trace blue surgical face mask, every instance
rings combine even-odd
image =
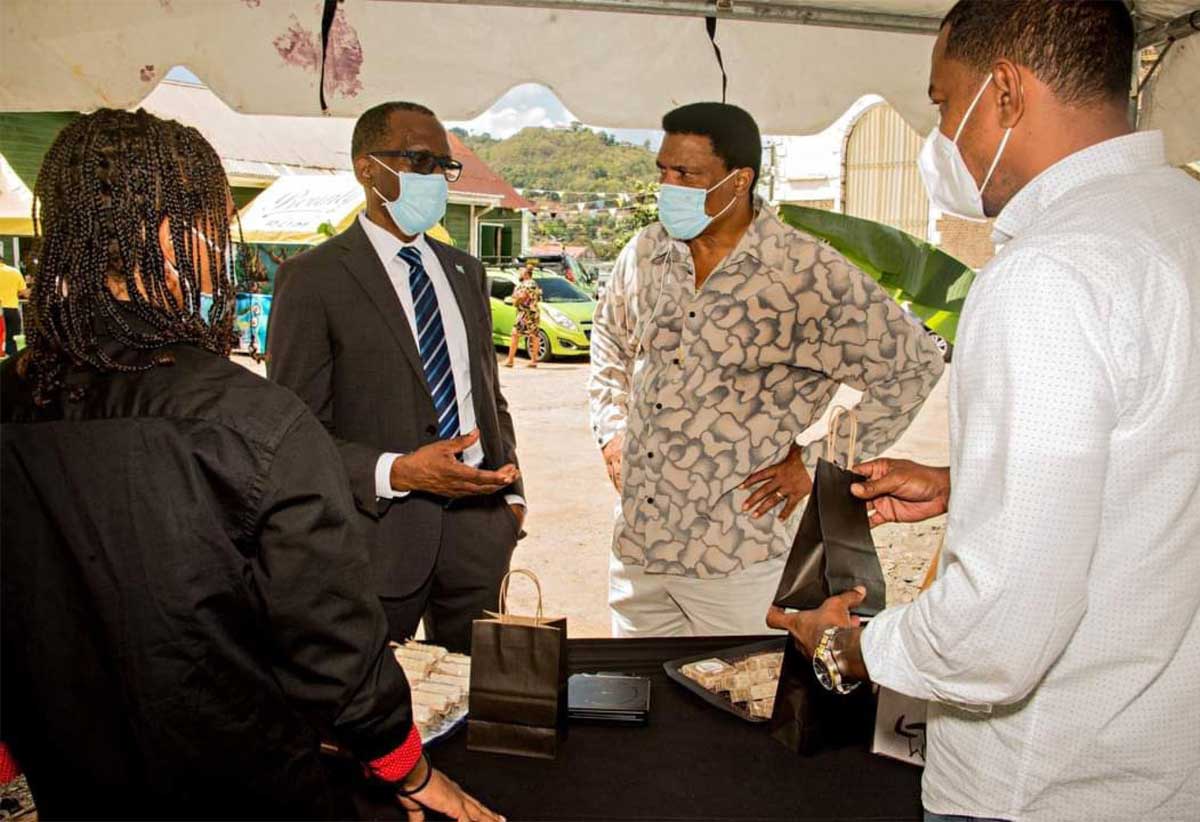
[[[445,215],[448,199],[448,182],[443,174],[419,174],[407,172],[397,172],[372,155],[375,161],[399,178],[399,197],[389,202],[375,187],[371,189],[382,199],[389,214],[398,228],[407,236],[414,236],[424,233],[438,224]]]
[[[712,221],[723,214],[734,204],[738,196],[736,192],[728,204],[715,215],[711,216],[707,215],[705,208],[707,194],[717,189],[727,181],[736,173],[736,169],[708,190],[704,189],[666,184],[661,185],[658,197],[658,210],[659,218],[670,236],[676,239],[685,241],[693,239],[705,230]]]

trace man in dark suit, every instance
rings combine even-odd
[[[516,458],[513,424],[498,382],[485,271],[479,260],[425,235],[445,214],[448,181],[457,180],[462,168],[451,156],[446,132],[431,110],[413,103],[387,103],[368,110],[357,122],[351,143],[354,172],[366,193],[366,210],[349,229],[326,243],[286,261],[278,271],[269,336],[268,376],[300,395],[337,440],[364,527],[372,531],[372,571],[395,640],[412,636],[423,617],[428,640],[459,651],[469,649],[472,620],[496,605],[500,580],[505,574],[523,522],[525,505]]]

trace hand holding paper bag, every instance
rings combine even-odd
[[[850,485],[865,479],[832,463],[839,424],[845,415],[851,420],[847,464],[853,461],[857,436],[855,416],[838,407],[832,414],[825,459],[819,461],[812,490],[768,618],[773,627],[795,628],[814,627],[822,630],[827,623],[851,628],[861,616],[874,615],[885,607],[885,582],[871,537],[865,503],[851,495]],[[802,650],[797,642],[787,643],[770,725],[772,737],[794,751],[807,755],[829,747],[861,743],[870,737],[873,700],[871,689],[861,688],[845,696],[826,689],[817,682],[810,659],[816,639],[815,631]],[[783,614],[783,607],[801,610],[801,614]],[[813,626],[816,619],[827,620],[825,624]]]
[[[870,532],[866,503],[851,494],[850,486],[867,479],[833,463],[834,449],[841,420],[846,416],[851,424],[847,463],[853,462],[857,436],[857,420],[853,413],[839,407],[833,411],[825,459],[819,460],[812,490],[774,599],[775,606],[803,610],[818,609],[831,596],[861,586],[867,591],[863,601],[852,612],[860,616],[873,616],[885,607],[886,585]]]
[[[866,478],[866,482],[856,483],[851,486],[851,492],[860,499],[867,501],[871,509],[870,526],[875,527],[886,522],[910,523],[922,521],[947,512],[950,493],[950,476],[948,468],[927,466],[907,460],[881,458],[858,465],[855,470]]]

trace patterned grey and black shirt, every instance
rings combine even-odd
[[[944,369],[941,355],[923,329],[911,320],[874,280],[850,265],[837,251],[782,223],[773,211],[759,203],[755,218],[735,249],[697,290],[692,257],[686,243],[672,240],[658,222],[641,231],[622,251],[597,310],[592,340],[592,371],[589,385],[591,422],[598,445],[625,431],[621,504],[612,549],[624,563],[645,566],[647,571],[705,578],[725,576],[788,551],[800,513],[783,522],[773,515],[755,519],[739,509],[749,494],[738,487],[750,473],[782,460],[795,438],[821,416],[841,382],[864,392],[858,411],[862,459],[877,455],[897,440],[911,422]],[[817,442],[805,448],[804,459],[811,471],[824,448]]]

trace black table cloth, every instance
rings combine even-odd
[[[920,769],[871,754],[866,746],[829,751],[807,758],[792,753],[770,738],[765,724],[753,724],[715,709],[667,678],[661,665],[664,661],[712,652],[763,638],[723,637],[619,640],[573,640],[568,644],[571,673],[608,671],[652,676],[651,722],[643,728],[573,723],[556,760],[542,760],[467,751],[465,732],[460,732],[429,749],[430,759],[485,804],[512,820],[840,820],[921,820]]]

